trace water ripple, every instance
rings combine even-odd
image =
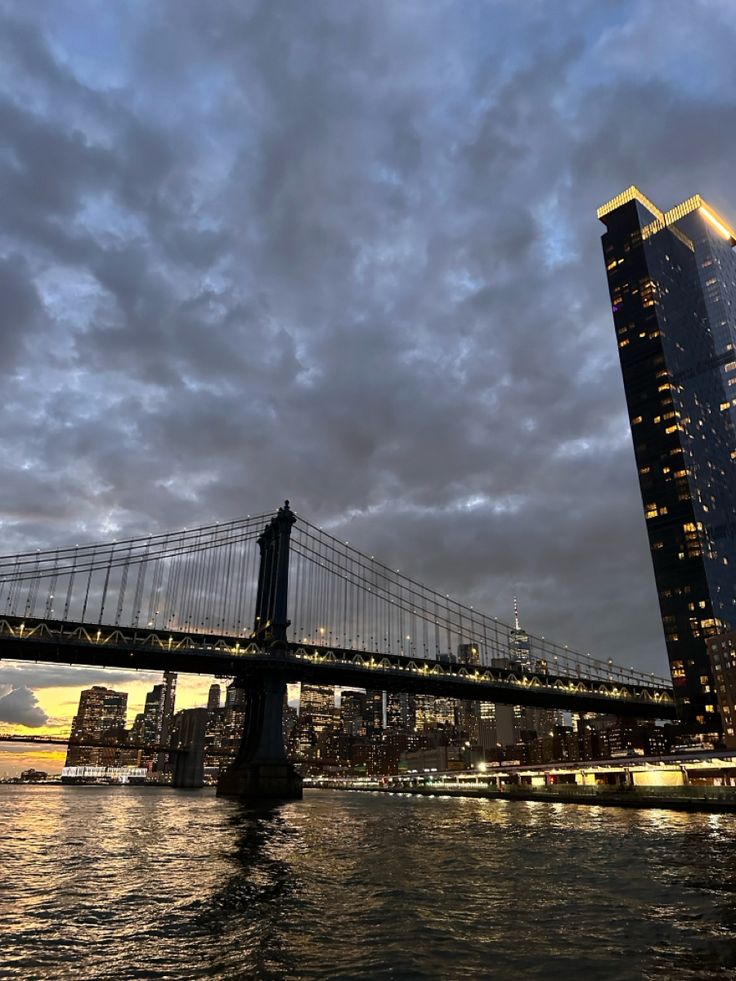
[[[734,978],[736,969],[736,818],[542,804],[308,791],[305,801],[257,811],[212,795],[147,788],[77,788],[0,786],[4,833],[0,841],[0,977],[27,981],[240,978],[409,979],[521,978],[661,981]]]

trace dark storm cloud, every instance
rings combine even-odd
[[[664,207],[697,192],[736,216],[730,165],[736,89],[732,56],[736,18],[732,4],[710,0],[661,3],[388,3],[169,3],[104,6],[76,1],[42,7],[0,3],[0,157],[3,426],[0,437],[0,551],[175,527],[269,509],[288,495],[301,513],[422,580],[504,618],[517,591],[529,629],[652,670],[665,664],[594,210],[633,181]]]
[[[70,666],[46,664],[39,665],[2,662],[0,666],[0,688],[11,689],[24,688],[32,684],[34,690],[62,687],[89,687],[93,685],[111,685],[134,681],[156,683],[160,681],[161,673],[138,672],[78,666]]]
[[[16,725],[21,725],[33,728],[38,728],[46,724],[48,720],[48,716],[38,704],[37,699],[33,691],[26,687],[15,688],[5,692],[0,685],[0,722]]]
[[[26,261],[22,255],[12,254],[0,257],[0,295],[2,299],[0,310],[0,335],[2,339],[3,353],[0,369],[4,374],[9,373],[15,368],[21,355],[28,350],[27,343],[40,327],[43,320],[43,309]]]

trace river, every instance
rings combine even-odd
[[[211,793],[148,788],[0,786],[0,979],[193,979],[198,978],[453,979],[732,979],[736,974],[736,817],[535,803],[416,797],[306,790],[304,801],[255,812]]]

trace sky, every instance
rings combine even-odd
[[[732,157],[736,117],[736,7],[731,0],[459,0],[316,0],[312,3],[248,0],[25,4],[0,0],[0,415],[0,552],[166,531],[273,509],[288,497],[298,513],[421,581],[509,621],[516,593],[526,629],[613,660],[666,674],[666,661],[606,285],[595,208],[634,182],[663,209],[698,192],[733,222],[736,218]],[[81,688],[97,682],[128,690],[132,717],[157,676],[1,662],[0,728],[41,732],[67,729]],[[210,678],[180,682],[180,706],[202,704]]]

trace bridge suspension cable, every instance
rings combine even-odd
[[[115,626],[239,638],[266,639],[273,625],[255,619],[259,594],[269,610],[279,575],[283,574],[278,555],[268,548],[266,522],[275,517],[272,512],[190,529],[104,543],[94,543],[0,556],[0,615],[86,625]],[[366,653],[378,657],[394,655],[502,667],[512,666],[552,675],[609,680],[625,684],[668,684],[667,680],[597,659],[484,614],[393,569],[300,517],[291,532],[287,561],[289,572],[288,640],[294,644]],[[262,564],[257,541],[269,557]]]
[[[257,514],[246,518],[178,531],[116,541],[0,556],[0,609],[9,615],[79,623],[92,623],[246,636],[250,634],[257,572],[256,541],[269,514]]]
[[[292,638],[294,642],[366,652],[377,655],[395,654],[440,660],[464,660],[489,666],[513,663],[554,674],[648,684],[668,681],[579,652],[541,636],[528,633],[425,586],[300,518],[292,534]]]

